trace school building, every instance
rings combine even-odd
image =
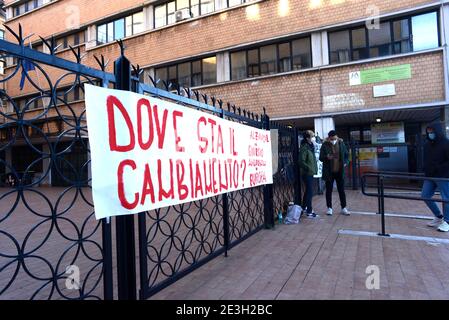
[[[449,1],[419,0],[386,1],[382,0],[206,0],[127,0],[121,1],[93,0],[5,0],[6,25],[16,31],[22,25],[27,44],[43,52],[49,51],[39,36],[47,40],[54,36],[59,46],[56,55],[69,60],[74,60],[70,47],[81,49],[83,64],[98,68],[94,57],[103,55],[112,62],[119,56],[119,47],[114,40],[123,39],[128,60],[144,69],[143,80],[160,79],[157,85],[163,88],[166,81],[175,90],[179,84],[230,102],[244,109],[260,114],[265,107],[270,118],[303,130],[312,129],[322,138],[332,129],[336,129],[340,137],[358,147],[359,165],[367,169],[418,172],[422,169],[422,148],[425,126],[431,121],[442,120],[449,131],[448,71]],[[22,86],[16,81],[8,81],[5,85],[17,108],[27,108],[30,117],[41,113],[49,99],[36,97],[36,91],[28,81]],[[19,170],[33,161],[33,154],[19,141],[1,156]],[[67,129],[67,124],[54,113],[41,128],[50,136],[56,137]],[[59,93],[74,108],[82,108],[84,95],[80,88]],[[72,145],[73,151],[66,161],[84,163],[87,156]],[[64,180],[52,173],[45,182],[50,185],[64,185]],[[0,131],[2,143],[15,135],[14,128]],[[14,72],[17,61],[7,57],[6,74]],[[36,174],[48,170],[49,159],[36,168]],[[52,78],[60,77],[60,71],[45,69]],[[33,141],[37,149],[43,141],[37,133]],[[5,100],[5,108],[14,113],[13,103]],[[67,148],[59,138],[58,151]],[[73,80],[68,78],[60,81],[60,87]],[[5,36],[8,41],[15,41],[8,31]],[[114,66],[111,62],[106,70],[112,72]],[[45,88],[45,78],[41,76],[41,86]]]

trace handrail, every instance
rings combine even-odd
[[[431,201],[443,203],[449,203],[449,200],[445,200],[436,198],[424,198],[421,196],[406,196],[394,194],[385,194],[385,188],[384,181],[387,179],[401,179],[425,181],[444,182],[449,182],[449,178],[427,177],[423,175],[400,174],[396,173],[392,174],[388,173],[376,172],[378,173],[368,173],[364,174],[361,178],[361,184],[362,192],[365,196],[374,197],[378,197],[378,213],[381,214],[381,233],[378,235],[387,237],[389,236],[385,231],[385,198],[418,201]],[[377,187],[377,193],[371,192],[367,192],[367,178],[376,178],[378,184],[374,186]],[[395,189],[400,189],[399,187]]]

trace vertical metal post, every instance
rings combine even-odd
[[[103,255],[103,276],[104,296],[104,300],[113,300],[113,283],[112,260],[112,244],[111,227],[110,218],[106,218],[101,220],[102,226],[102,233]]]
[[[222,196],[223,219],[223,235],[224,239],[225,257],[229,256],[228,255],[228,252],[230,240],[229,231],[229,208],[228,193],[224,193]],[[221,109],[222,111],[220,116],[223,120],[224,118],[224,113],[223,109]]]
[[[380,192],[380,203],[381,223],[381,233],[378,235],[387,237],[390,235],[385,233],[385,213],[384,194],[384,179],[385,178],[381,177],[379,179],[380,181],[380,187],[379,185]]]
[[[273,196],[273,185],[271,184],[269,185],[265,185],[264,188],[263,192],[264,200],[264,220],[265,228],[268,229],[273,228],[275,223],[274,221]],[[263,119],[263,129],[268,130],[270,130],[270,120],[268,115],[264,112]]]
[[[299,133],[298,128],[294,128],[293,151],[293,157],[294,179],[294,203],[301,206],[302,205],[301,196],[301,185],[300,176],[299,155],[299,139],[298,137]]]
[[[135,243],[134,216],[132,215],[127,215],[125,216],[120,216],[116,218],[116,231],[117,253],[118,292],[118,300],[136,300],[136,266]],[[114,71],[116,79],[115,89],[123,90],[131,90],[131,65],[129,61],[124,55],[124,49],[123,44],[119,42],[121,49],[121,56],[114,62]]]

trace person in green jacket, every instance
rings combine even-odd
[[[325,182],[326,186],[326,191],[327,215],[333,215],[332,202],[332,194],[334,182],[336,182],[340,200],[341,208],[341,214],[346,215],[350,215],[347,207],[345,191],[345,184],[344,180],[345,176],[345,168],[349,163],[349,153],[342,139],[337,136],[336,131],[333,130],[329,132],[328,137],[321,147],[319,159],[323,163],[322,178]]]
[[[315,154],[315,134],[311,131],[306,131],[303,135],[304,138],[301,144],[300,150],[299,163],[303,180],[305,183],[305,190],[304,197],[303,210],[306,209],[307,217],[316,218],[317,214],[313,210],[312,206],[313,190],[313,183],[314,175],[316,175],[318,170],[317,161]]]

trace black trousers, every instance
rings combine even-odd
[[[304,175],[303,178],[305,189],[302,205],[303,209],[307,208],[307,213],[312,213],[313,211],[312,207],[313,191],[313,182],[314,178],[315,177],[311,176]]]
[[[339,195],[341,207],[342,209],[346,207],[347,206],[344,185],[344,179],[341,173],[332,173],[331,178],[331,179],[326,180],[326,200],[327,206],[328,208],[332,208],[332,196],[334,180],[335,182],[336,180],[337,188]]]

